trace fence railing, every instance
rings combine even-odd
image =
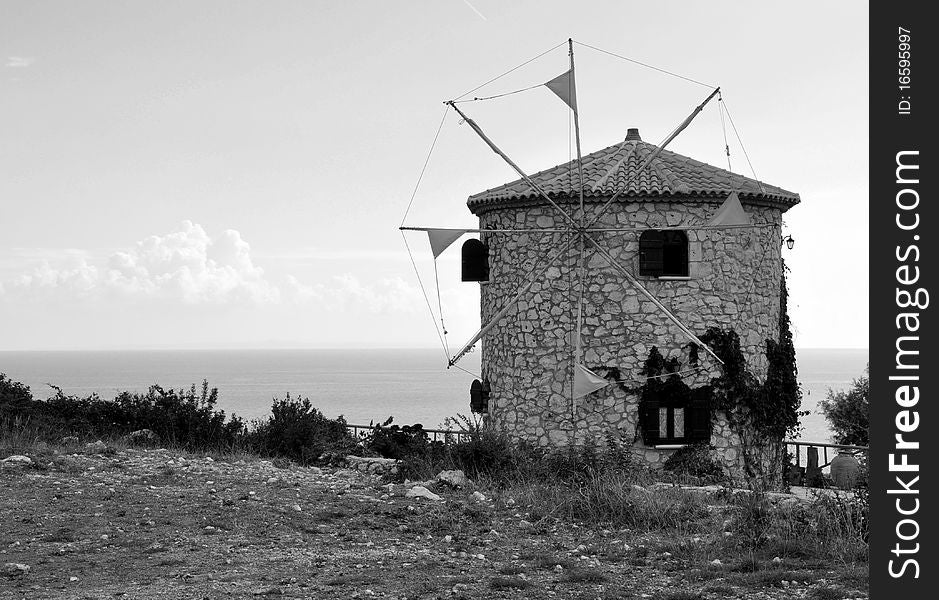
[[[806,485],[810,487],[817,487],[823,485],[822,470],[831,465],[832,461],[840,452],[846,452],[856,457],[869,451],[869,447],[797,440],[784,440],[786,450],[793,456],[794,464],[790,464],[786,476],[787,482],[791,485]]]
[[[868,447],[864,446],[844,445],[819,442],[796,440],[784,440],[788,452],[790,448],[795,451],[792,453],[797,467],[803,466],[802,456],[804,448],[806,457],[812,448],[822,451],[821,452],[819,468],[823,468],[829,466],[833,458],[841,451],[847,451],[856,456],[862,453],[868,453]],[[830,459],[828,452],[832,450]]]
[[[449,443],[454,441],[459,442],[465,438],[469,438],[471,434],[465,431],[446,429],[434,429],[422,428],[421,430],[426,433],[432,442],[438,442]],[[347,424],[346,428],[351,431],[352,435],[357,438],[377,428],[382,429],[391,429],[391,426]]]

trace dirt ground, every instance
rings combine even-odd
[[[473,489],[434,488],[443,501],[406,497],[407,488],[349,469],[280,467],[258,459],[219,459],[157,449],[130,449],[109,453],[46,454],[27,464],[0,464],[0,598],[138,599],[241,598],[573,598],[685,600],[700,598],[864,598],[861,573],[852,581],[822,565],[782,564],[754,573],[735,573],[723,566],[691,564],[678,553],[665,551],[661,540],[625,530],[596,529],[547,519],[529,523],[525,509],[508,496],[484,489],[485,501],[472,496]]]

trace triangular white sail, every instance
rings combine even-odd
[[[547,87],[560,98],[576,113],[577,111],[576,89],[574,83],[573,70],[569,70],[544,84]]]
[[[580,364],[575,364],[574,379],[574,386],[573,395],[576,400],[609,385],[612,383],[596,374]]]
[[[708,223],[708,226],[733,225],[752,225],[749,217],[743,208],[736,192],[732,192],[723,203],[715,214]]]
[[[427,232],[434,259],[436,259],[441,254],[455,241],[467,232],[467,230],[439,229],[428,229]]]

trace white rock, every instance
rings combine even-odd
[[[480,492],[479,491],[475,491],[472,495],[473,499],[478,502],[482,502],[486,501],[486,496]]]
[[[722,562],[718,559],[713,559],[710,564],[716,566],[721,566],[722,564]]]
[[[470,482],[462,470],[444,470],[439,473],[435,479],[437,481],[449,484],[454,487],[464,487]]]
[[[84,446],[85,453],[102,453],[107,449],[107,445],[101,440],[97,440],[97,441],[89,443]]]
[[[26,456],[22,455],[12,455],[0,461],[0,462],[8,464],[15,464],[28,465],[33,463],[32,459]]]
[[[775,564],[779,564],[782,562],[780,557],[778,556],[777,556],[772,559],[772,563]]]
[[[424,498],[430,500],[439,501],[443,499],[440,496],[432,492],[423,486],[418,485],[411,488],[407,491],[405,496],[408,498]]]
[[[18,563],[5,563],[2,571],[5,576],[12,578],[26,575],[30,569],[29,565]]]

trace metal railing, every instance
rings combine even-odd
[[[791,485],[804,485],[810,487],[824,487],[826,483],[822,471],[831,464],[837,454],[847,452],[856,457],[861,454],[868,454],[869,447],[797,440],[785,440],[784,444],[787,452],[791,454],[794,460],[794,464],[790,463],[785,474],[787,482]],[[834,452],[829,455],[830,450]]]
[[[461,442],[465,438],[469,438],[472,433],[464,431],[447,429],[435,429],[421,428],[421,431],[427,434],[432,442],[440,442],[444,443]],[[346,428],[351,431],[352,435],[357,438],[367,435],[371,431],[377,428],[382,429],[391,429],[391,426],[347,424]]]
[[[798,467],[802,466],[802,450],[805,449],[806,461],[809,449],[814,448],[821,450],[823,454],[819,468],[823,468],[829,466],[831,462],[829,458],[829,449],[839,451],[832,453],[832,459],[841,451],[846,450],[855,455],[869,452],[868,447],[864,446],[844,445],[819,442],[796,440],[784,440],[787,451],[794,449],[793,455],[795,459],[795,466]]]

